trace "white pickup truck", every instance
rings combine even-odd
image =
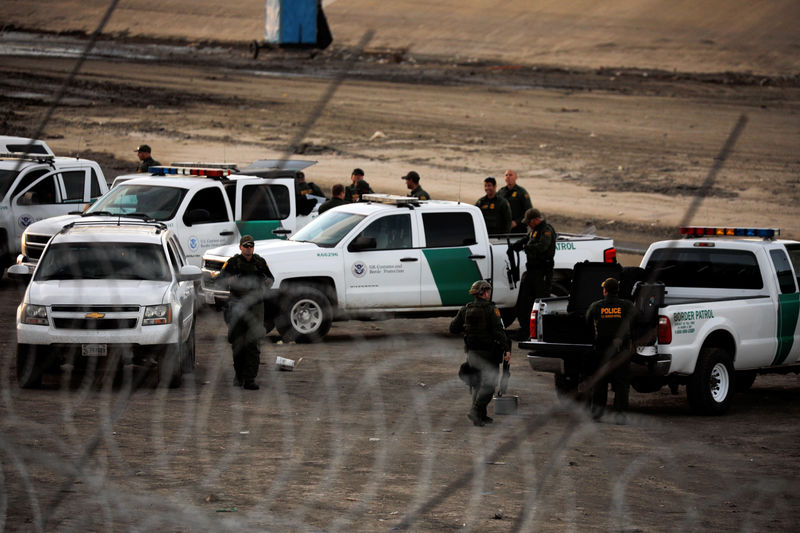
[[[293,234],[315,216],[316,211],[302,216],[297,213],[294,170],[257,169],[251,174],[240,173],[233,164],[208,167],[187,165],[152,167],[149,174],[114,180],[118,184],[84,213],[51,218],[30,225],[22,236],[22,264],[33,267],[49,239],[66,225],[77,220],[114,219],[119,217],[134,218],[163,222],[179,239],[190,263],[200,267],[202,254],[208,249],[222,245],[237,242],[242,234],[250,234],[259,239],[269,239]]]
[[[633,335],[638,345],[632,360],[632,387],[639,392],[654,392],[668,384],[675,393],[680,385],[686,385],[689,404],[695,412],[720,415],[729,408],[734,391],[749,389],[758,373],[800,373],[800,330],[798,326],[800,254],[800,241],[776,240],[779,229],[686,227],[680,229],[686,239],[657,242],[651,245],[644,256],[639,270],[622,272],[622,287],[634,285],[632,278],[643,280],[630,296],[640,309],[642,319]],[[582,316],[586,306],[575,305],[576,297],[564,299],[541,299],[535,303],[531,318],[532,339],[518,345],[529,352],[528,359],[533,370],[555,372],[557,389],[563,392],[577,386],[581,379],[581,359],[592,356],[591,333]],[[599,298],[599,283],[595,278],[585,289],[584,303]]]
[[[420,201],[415,198],[375,194],[364,196],[368,201],[344,205],[325,212],[287,241],[257,241],[255,252],[265,258],[274,277],[274,283],[267,297],[266,330],[270,331],[274,324],[285,340],[317,341],[327,333],[333,320],[388,315],[450,315],[470,299],[468,288],[479,278],[493,281],[493,299],[510,324],[515,315],[521,264],[520,252],[509,251],[511,241],[521,235],[489,238],[481,211],[473,205],[444,201]],[[592,236],[560,235],[555,257],[556,282],[568,282],[574,262],[589,260],[614,262],[616,258],[612,240]],[[227,296],[226,288],[217,286],[215,280],[225,261],[238,252],[236,245],[208,250],[203,259],[203,291],[210,303],[220,304]]]
[[[78,158],[55,156],[46,142],[19,137],[0,136],[0,269],[12,263],[15,256],[20,253],[20,238],[27,227],[36,221],[80,210],[107,192],[108,188],[103,172],[96,162]]]

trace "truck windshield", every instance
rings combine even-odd
[[[160,245],[141,243],[82,242],[80,243],[60,243],[52,245],[46,249],[35,275],[36,281],[63,280],[91,280],[100,279],[169,281],[172,277],[163,249]]]
[[[365,215],[354,214],[338,211],[331,210],[322,214],[311,222],[290,238],[290,240],[304,242],[312,242],[322,247],[332,247],[338,244],[350,231],[354,227],[365,218]]]
[[[122,215],[137,213],[146,215],[156,220],[163,221],[173,219],[187,191],[183,188],[142,185],[123,185],[114,188],[96,202],[86,211],[87,215],[95,213]]]

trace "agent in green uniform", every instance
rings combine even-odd
[[[351,174],[351,185],[345,189],[345,200],[351,203],[358,202],[363,194],[372,193],[374,192],[364,178],[365,175],[363,170],[359,168],[355,168]]]
[[[615,392],[613,406],[618,423],[624,423],[624,412],[628,409],[630,380],[630,358],[632,354],[631,337],[631,328],[638,314],[638,308],[630,301],[618,297],[619,283],[615,278],[607,278],[602,284],[604,298],[591,304],[586,313],[586,320],[594,327],[595,335],[594,347],[595,357],[587,369],[587,375],[593,374],[605,364],[609,364],[608,374],[597,382],[591,394],[590,406],[593,418],[598,419],[603,415],[607,401],[608,386],[610,382]]]
[[[232,345],[233,361],[235,373],[234,386],[240,386],[249,390],[258,390],[259,386],[255,381],[260,361],[259,341],[267,334],[264,328],[264,290],[270,286],[273,280],[265,259],[254,253],[254,241],[252,236],[244,235],[240,241],[240,253],[229,259],[223,266],[220,274],[223,284],[227,284],[230,294],[226,316],[228,327],[228,340]]]
[[[415,197],[421,200],[430,200],[430,195],[419,185],[420,177],[418,173],[414,171],[409,171],[407,175],[401,177],[401,179],[405,180],[406,185],[410,192],[406,195],[409,197]]]
[[[296,206],[298,214],[303,215],[309,215],[317,204],[317,200],[311,196],[326,198],[323,191],[317,185],[312,182],[306,182],[305,175],[302,171],[298,171],[295,176],[295,188]]]
[[[529,323],[531,310],[535,299],[550,296],[551,292],[557,233],[545,219],[538,209],[532,208],[526,211],[522,221],[530,230],[530,234],[514,244],[515,250],[525,250],[527,260],[526,269],[521,281],[517,307],[517,317],[522,328]]]
[[[160,166],[159,162],[152,158],[151,154],[151,150],[150,146],[146,144],[141,144],[143,145],[138,146],[136,150],[138,158],[140,162],[137,168],[137,172],[141,173],[144,172],[148,172],[148,169],[153,166]]]
[[[487,414],[487,407],[493,396],[499,375],[499,365],[505,361],[510,363],[510,342],[506,334],[499,311],[491,300],[491,284],[484,280],[478,280],[471,286],[469,293],[475,297],[474,301],[463,306],[450,324],[449,329],[452,334],[463,334],[468,365],[479,372],[479,385],[473,389],[472,400],[472,407],[467,416],[475,426],[482,426],[493,421]]]
[[[518,174],[513,170],[509,169],[504,174],[506,185],[498,191],[498,195],[509,203],[512,214],[511,233],[526,233],[527,227],[522,221],[525,212],[532,207],[530,196],[526,190],[517,184]]]
[[[476,206],[480,208],[490,235],[507,233],[511,230],[512,214],[511,209],[507,201],[497,195],[496,181],[494,177],[487,177],[484,181],[484,190],[486,194],[476,202]]]

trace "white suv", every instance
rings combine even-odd
[[[161,223],[123,221],[117,224],[106,222],[76,222],[65,227],[49,241],[33,274],[17,314],[17,374],[20,387],[40,386],[43,373],[58,370],[61,364],[70,363],[76,368],[117,370],[122,364],[158,365],[159,381],[174,387],[180,386],[182,374],[193,372],[196,298],[195,283],[201,276],[199,267],[188,264],[178,239]],[[29,268],[23,264],[9,267],[10,278],[31,278]]]

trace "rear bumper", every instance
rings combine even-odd
[[[587,357],[592,357],[594,353],[592,345],[583,344],[548,343],[533,340],[518,343],[520,348],[528,351],[527,357],[529,364],[534,371],[561,374],[579,373],[582,361]],[[672,359],[671,354],[658,353],[654,346],[637,347],[637,353],[632,357],[631,372],[632,377],[653,376],[665,376],[669,374]]]

